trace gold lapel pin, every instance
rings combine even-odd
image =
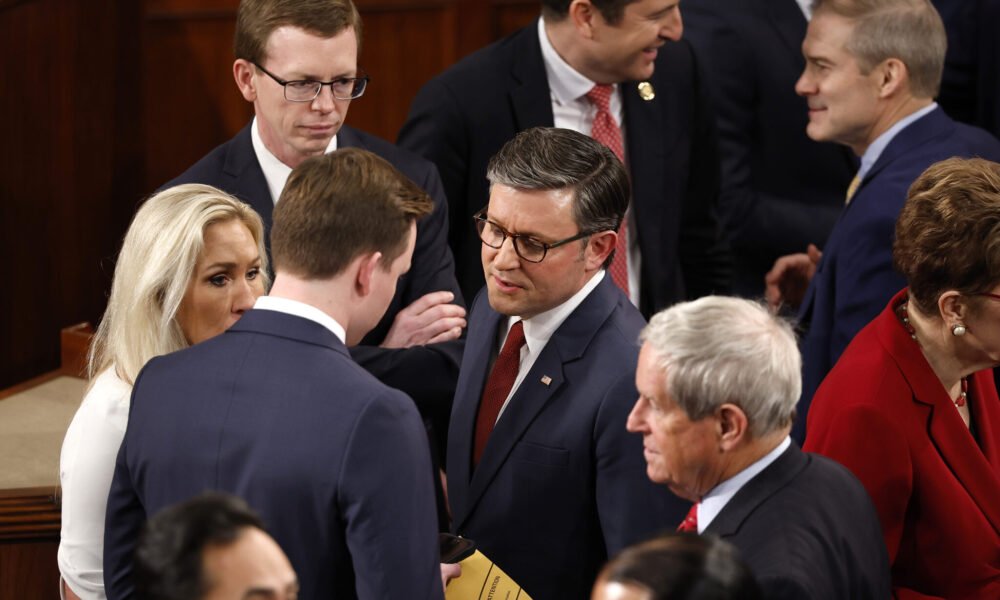
[[[637,87],[640,97],[645,101],[652,101],[655,97],[655,90],[652,84],[646,80],[642,82],[638,83]]]
[[[545,375],[541,377],[541,381],[544,385],[548,386],[551,384],[552,378],[547,375]]]

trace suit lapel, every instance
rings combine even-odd
[[[539,126],[553,126],[554,120],[546,72],[537,33],[537,20],[535,26],[524,28],[522,33],[516,40],[513,50],[515,58],[511,70],[511,76],[514,83],[510,88],[509,96],[514,116],[516,132]]]
[[[911,152],[913,148],[920,146],[934,139],[951,133],[954,128],[954,122],[946,116],[941,108],[937,107],[929,113],[918,119],[897,133],[885,148],[859,185],[853,198],[858,198],[866,185],[881,171],[898,158]],[[853,200],[845,209],[844,214],[856,204]]]
[[[253,148],[251,134],[252,121],[240,131],[229,144],[223,167],[223,176],[228,179],[226,190],[252,206],[262,219],[265,227],[265,233],[269,233],[271,227],[274,201],[271,197],[267,182]],[[269,234],[265,238],[269,251]]]
[[[894,360],[913,391],[913,401],[928,412],[928,432],[932,442],[951,471],[996,530],[1000,534],[1000,487],[997,476],[1000,466],[990,464],[986,456],[996,457],[995,437],[990,421],[1000,417],[993,403],[983,401],[995,394],[985,387],[992,384],[991,378],[972,377],[970,384],[973,414],[976,424],[984,423],[985,427],[980,429],[981,434],[985,433],[982,451],[966,427],[947,392],[912,339],[894,320],[882,319],[878,321],[880,340]],[[897,295],[892,301],[893,306],[901,296]]]
[[[793,442],[791,446],[761,472],[744,485],[705,529],[704,533],[714,533],[724,538],[735,535],[748,517],[764,502],[784,487],[801,472],[808,462],[808,457]]]
[[[594,336],[615,308],[619,295],[610,277],[606,274],[604,279],[553,334],[506,407],[489,438],[478,466],[472,474],[467,497],[460,503],[457,498],[453,505],[461,507],[465,510],[455,515],[458,528],[469,517],[499,471],[505,464],[512,450],[538,415],[559,391],[564,383],[564,366],[584,355]],[[461,457],[471,456],[471,439],[479,397],[477,394],[470,414],[462,415],[461,422],[452,422],[463,429],[451,431],[457,435],[461,430],[463,445],[457,449]],[[480,395],[487,373],[482,367],[479,389]],[[498,315],[486,323],[500,324]],[[468,411],[471,401],[463,408]],[[543,377],[547,378],[548,383],[543,382]]]

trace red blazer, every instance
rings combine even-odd
[[[808,415],[806,451],[821,453],[845,465],[861,480],[877,507],[892,568],[894,597],[901,598],[941,597],[948,598],[1000,598],[1000,405],[990,369],[981,371],[970,377],[969,396],[972,418],[979,445],[967,429],[952,402],[916,344],[898,321],[893,308],[905,298],[905,289],[894,297],[886,309],[857,335],[818,390]]]

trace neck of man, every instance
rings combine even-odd
[[[339,276],[329,279],[308,279],[286,272],[278,271],[268,295],[292,300],[306,304],[318,309],[335,320],[347,331],[351,331],[350,324],[351,318],[349,298],[351,293],[346,287],[347,283]],[[348,339],[349,346],[352,340]]]
[[[852,149],[858,157],[861,157],[872,143],[901,120],[918,111],[928,106],[933,102],[933,98],[920,98],[905,94],[897,99],[890,98],[873,124],[863,143],[856,145],[852,145]]]
[[[580,74],[599,84],[613,84],[619,82],[607,80],[608,78],[602,74],[598,68],[592,68],[592,62],[587,57],[585,50],[587,40],[582,40],[571,19],[567,16],[557,21],[553,21],[547,18],[543,21],[545,32],[556,53],[570,66]]]

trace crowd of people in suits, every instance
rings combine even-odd
[[[258,597],[441,598],[461,568],[438,560],[438,531],[466,537],[532,598],[1000,598],[1000,405],[991,370],[1000,361],[1000,167],[1000,142],[986,130],[953,120],[937,102],[947,56],[949,23],[930,0],[776,0],[738,3],[669,0],[544,0],[537,22],[461,60],[420,89],[395,146],[344,124],[349,107],[368,87],[357,61],[362,21],[351,0],[242,0],[236,18],[234,81],[256,114],[245,128],[142,203],[123,242],[107,307],[88,356],[91,383],[62,448],[63,528],[58,557],[63,597],[73,599]]]

